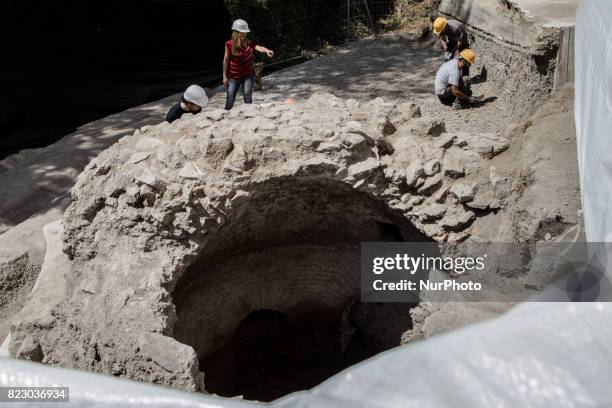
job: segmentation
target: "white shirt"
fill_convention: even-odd
[[[446,92],[448,86],[451,85],[460,86],[461,75],[461,71],[458,65],[459,62],[456,58],[447,62],[441,66],[437,73],[435,81],[435,89],[437,95],[444,95]]]

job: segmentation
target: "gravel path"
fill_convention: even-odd
[[[264,89],[254,94],[254,103],[258,103],[291,98],[299,101],[308,98],[311,94],[325,92],[344,98],[350,98],[365,101],[380,97],[388,101],[397,102],[413,100],[419,104],[424,115],[439,117],[445,121],[449,131],[473,132],[490,132],[502,131],[512,120],[499,99],[478,108],[455,111],[451,108],[441,105],[434,93],[434,80],[437,70],[442,63],[442,53],[433,47],[419,43],[407,35],[392,33],[370,38],[351,44],[327,55],[309,61],[274,73],[264,78]],[[489,97],[495,97],[495,86],[490,82],[473,85],[474,95]],[[211,98],[211,106],[222,108],[226,99],[222,90]],[[472,75],[477,74],[481,68],[478,64],[472,69]],[[237,105],[242,103],[239,95]]]

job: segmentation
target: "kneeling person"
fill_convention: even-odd
[[[170,123],[181,118],[183,114],[187,113],[196,114],[200,113],[204,107],[208,104],[208,98],[203,88],[197,85],[192,85],[187,88],[181,100],[181,101],[172,106],[166,116],[166,121]]]
[[[466,67],[471,66],[475,61],[475,55],[472,50],[467,49],[462,51],[457,59],[450,60],[441,66],[437,73],[435,81],[435,90],[441,102],[446,105],[452,105],[456,109],[462,109],[462,102],[472,104],[476,104],[480,101],[472,96],[471,87],[471,81],[469,76],[462,76],[462,70]]]

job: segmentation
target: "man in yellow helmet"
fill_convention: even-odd
[[[451,105],[455,109],[462,109],[466,105],[478,105],[480,100],[472,96],[470,76],[462,76],[462,70],[467,67],[472,66],[475,62],[475,55],[473,51],[469,49],[464,49],[460,54],[458,58],[448,61],[441,66],[437,73],[435,81],[435,90],[438,97],[442,103],[449,106]]]
[[[454,20],[448,20],[442,16],[433,20],[433,31],[435,35],[439,37],[440,46],[445,52],[445,62],[455,58],[457,53],[469,48],[469,42],[466,27],[462,22]]]

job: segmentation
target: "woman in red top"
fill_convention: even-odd
[[[266,54],[270,58],[274,56],[274,52],[249,40],[247,35],[250,31],[247,22],[241,19],[234,21],[232,28],[232,38],[225,45],[225,53],[223,65],[223,82],[227,89],[227,99],[225,109],[230,110],[233,106],[239,89],[242,84],[243,90],[244,102],[248,104],[252,103],[252,95],[255,77],[254,66],[254,57],[255,51]]]

